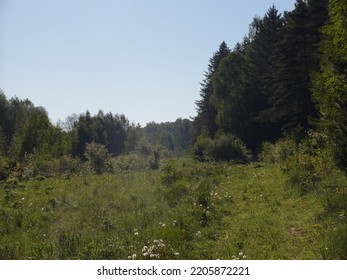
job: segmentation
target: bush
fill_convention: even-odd
[[[196,160],[201,161],[208,161],[212,159],[211,156],[212,149],[213,145],[213,141],[212,140],[208,134],[203,132],[203,133],[198,136],[195,143],[193,147],[193,155]]]
[[[159,148],[157,148],[153,150],[153,154],[149,161],[149,167],[152,169],[158,169],[160,165],[160,152]]]
[[[307,132],[307,136],[300,143],[296,143],[293,137],[288,136],[279,140],[275,145],[266,143],[263,146],[262,156],[265,161],[267,161],[280,164],[281,169],[288,175],[289,183],[294,187],[299,190],[300,194],[305,194],[313,190],[319,190],[322,180],[327,177],[335,169],[331,149],[324,135],[311,130]]]
[[[232,161],[240,163],[248,162],[249,158],[249,152],[247,148],[243,142],[238,138],[230,134],[218,134],[215,138],[213,142],[212,154],[214,161]]]
[[[171,186],[172,185],[182,177],[182,175],[173,160],[170,160],[166,162],[167,163],[163,166],[162,179],[162,183],[167,186]]]
[[[7,158],[0,156],[0,181],[5,180],[9,177],[11,169],[12,168],[15,166],[15,162],[12,161],[8,158]]]
[[[105,171],[107,170],[107,164],[110,157],[106,147],[107,146],[93,142],[92,143],[88,143],[86,144],[85,155],[89,163],[92,170],[97,174],[101,174]]]
[[[197,139],[193,149],[194,157],[199,161],[211,161],[209,160],[218,161],[232,161],[240,163],[248,162],[249,158],[249,152],[247,148],[243,142],[238,138],[231,134],[218,133],[213,140],[206,134],[201,134]]]
[[[279,140],[274,144],[268,142],[264,142],[263,145],[261,154],[261,158],[266,162],[271,163],[281,163],[285,161],[290,157],[294,155],[297,152],[298,146],[294,138],[290,136],[285,136],[287,137],[282,138]]]

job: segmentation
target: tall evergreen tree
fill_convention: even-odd
[[[284,25],[284,20],[274,5],[267,12],[263,18],[255,18],[252,24],[252,31],[251,42],[246,46],[245,53],[247,74],[246,78],[251,94],[252,107],[250,116],[254,134],[256,134],[258,139],[253,145],[258,146],[262,140],[274,140],[280,135],[280,129],[272,119],[272,115],[266,113],[271,107],[269,100],[274,94],[274,87],[275,73],[277,46],[282,38]]]
[[[291,132],[295,128],[300,127],[305,128],[309,126],[310,118],[316,117],[316,111],[313,104],[311,96],[311,74],[317,70],[315,60],[320,29],[325,24],[325,17],[321,16],[328,11],[322,10],[319,16],[313,15],[313,11],[319,6],[324,8],[323,1],[309,1],[310,7],[306,1],[301,0],[297,0],[294,11],[285,14],[285,26],[282,39],[279,43],[277,49],[275,69],[274,94],[269,98],[270,108],[267,112],[267,116],[271,117],[281,128],[283,132]]]
[[[194,120],[194,122],[196,129],[196,131],[199,135],[203,129],[207,129],[212,137],[213,137],[217,130],[217,126],[215,121],[217,113],[215,108],[211,102],[211,97],[213,93],[212,81],[212,77],[221,61],[231,52],[224,40],[220,45],[218,51],[214,53],[212,58],[210,59],[207,72],[205,72],[205,77],[202,83],[201,82],[200,100],[196,101],[197,111],[197,115]]]

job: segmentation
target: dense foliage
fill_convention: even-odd
[[[323,121],[330,128],[325,131],[339,144],[337,158],[347,158],[343,153],[346,149],[346,143],[342,139],[346,139],[345,130],[346,118],[345,114],[346,84],[345,62],[346,58],[346,10],[343,1],[330,1],[330,7],[327,0],[309,1],[297,0],[293,11],[285,12],[282,16],[273,5],[262,18],[256,17],[250,25],[250,33],[230,52],[224,41],[211,59],[201,91],[201,99],[196,102],[198,106],[198,114],[195,120],[198,134],[207,132],[213,140],[217,132],[230,133],[239,138],[254,152],[258,153],[264,140],[274,142],[284,135],[293,134],[298,142],[304,138],[308,130],[316,127],[317,122]]]
[[[191,120],[178,118],[175,122],[159,123],[149,123],[143,128],[129,121],[124,115],[115,115],[111,113],[104,114],[101,110],[94,117],[88,111],[83,114],[69,116],[66,120],[55,125],[50,122],[47,112],[41,107],[36,107],[30,100],[20,100],[16,98],[7,99],[4,93],[0,91],[0,179],[9,178],[11,171],[18,168],[18,164],[24,166],[29,164],[40,165],[34,170],[40,170],[46,174],[51,172],[43,171],[43,165],[37,161],[52,161],[71,157],[88,163],[96,173],[101,173],[109,168],[104,167],[106,159],[134,153],[147,158],[149,168],[159,167],[161,157],[167,155],[186,155],[193,140],[194,134],[194,128]]]

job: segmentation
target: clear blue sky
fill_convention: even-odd
[[[249,26],[254,16],[263,16],[273,3],[280,12],[293,9],[295,0],[122,0],[0,0],[0,87],[10,99],[13,95],[21,99],[29,98],[36,106],[43,106],[47,110],[52,121],[64,120],[73,113],[82,114],[88,109],[94,115],[100,108],[105,112],[124,114],[129,120],[143,125],[151,121],[161,122],[196,116],[195,102],[199,97],[200,84],[210,58],[223,40],[231,48],[247,34]]]

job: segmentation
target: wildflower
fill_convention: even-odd
[[[128,260],[129,259],[135,260],[137,256],[138,255],[134,254],[130,256],[128,256]]]
[[[239,252],[239,256],[242,257],[243,256],[243,252]]]
[[[179,256],[181,254],[177,252],[174,253],[175,256]]]
[[[146,252],[148,248],[147,246],[144,246],[142,250],[142,252]]]

